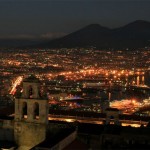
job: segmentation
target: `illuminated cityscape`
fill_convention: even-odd
[[[59,109],[76,109],[82,111],[93,111],[102,112],[103,110],[102,105],[103,101],[108,100],[110,107],[114,107],[120,109],[124,113],[132,114],[139,110],[140,108],[148,105],[148,102],[144,102],[144,100],[149,99],[149,83],[147,83],[149,75],[150,53],[148,49],[145,49],[133,51],[116,51],[85,49],[44,49],[40,50],[36,49],[31,52],[28,50],[18,50],[7,52],[1,52],[1,55],[3,55],[3,59],[1,61],[1,97],[9,97],[14,96],[20,91],[21,93],[21,83],[23,78],[30,74],[36,75],[43,83],[43,92],[47,91],[49,99],[49,103],[55,105],[66,106]],[[134,58],[134,61],[131,59]]]
[[[12,0],[0,0],[0,18],[1,22],[0,35],[0,135],[0,149],[5,150],[134,150],[150,150],[150,23],[149,12],[150,3],[146,0],[141,1],[137,0],[124,0],[120,1],[116,0],[55,0]]]
[[[48,106],[49,112],[48,119],[51,123],[57,121],[58,127],[62,121],[71,124],[77,122],[81,124],[90,124],[102,126],[105,124],[121,124],[122,127],[128,127],[139,128],[142,126],[146,128],[149,124],[150,110],[149,112],[150,104],[149,70],[150,60],[150,53],[148,49],[137,50],[133,51],[127,51],[121,50],[117,51],[103,50],[85,49],[36,49],[31,51],[27,50],[14,50],[2,51],[3,58],[1,61],[1,104],[1,112],[8,108],[7,113],[8,113],[14,105],[15,99],[18,99],[24,92],[23,85],[26,81],[25,78],[30,77],[33,81],[38,79],[31,78],[33,74],[40,80],[41,84],[39,93],[44,98],[48,98]],[[79,126],[79,133],[86,132]],[[109,113],[111,114],[110,119],[113,115],[117,117],[109,120]],[[31,129],[30,134],[35,130],[33,125]],[[21,145],[26,143],[20,141],[16,142]],[[29,96],[29,101],[33,99],[33,95]],[[21,146],[20,149],[29,149]],[[24,118],[28,120],[27,113]],[[27,128],[23,124],[22,128]],[[13,113],[9,116],[14,117]],[[116,120],[119,116],[119,121]],[[36,93],[35,91],[30,93]]]

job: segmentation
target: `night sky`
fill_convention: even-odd
[[[90,24],[98,24],[112,28],[119,27],[129,23],[136,20],[143,20],[150,21],[150,0],[0,0],[0,38],[51,38],[64,35],[70,33]]]

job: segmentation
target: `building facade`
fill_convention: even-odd
[[[15,111],[14,130],[14,134],[15,140],[17,144],[19,147],[18,149],[22,150],[25,149],[29,149],[43,141],[46,137],[46,133],[48,121],[48,101],[47,99],[43,99],[40,95],[40,81],[36,78],[33,76],[31,76],[23,80],[23,92],[20,98],[15,99]]]

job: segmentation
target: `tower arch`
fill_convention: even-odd
[[[23,82],[23,89],[22,98],[29,99],[40,99],[41,98],[40,93],[40,83],[39,79],[38,79],[34,76],[33,75],[29,76],[29,77],[24,79]]]
[[[22,105],[22,118],[25,119],[27,118],[27,102],[23,102]]]
[[[39,103],[37,102],[35,102],[33,106],[33,118],[38,120],[39,118],[39,110],[40,112],[39,107]]]
[[[33,93],[34,95],[33,91],[33,87],[30,85],[29,84],[28,90],[29,94],[29,98],[33,98]]]

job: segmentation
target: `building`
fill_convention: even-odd
[[[50,139],[52,139],[49,135],[51,134],[53,130],[51,126],[48,122],[48,100],[44,98],[40,95],[40,81],[36,77],[31,75],[23,80],[23,91],[20,97],[16,98],[15,101],[15,113],[14,117],[0,117],[0,148],[3,149],[9,149],[28,150],[34,147],[42,142],[47,141],[48,144]],[[50,144],[49,143],[49,147],[60,147],[60,145],[65,145],[66,146],[76,138],[76,130],[74,129],[68,128],[70,132],[66,132],[63,136],[64,137],[60,137],[61,132],[62,132],[60,128],[55,135],[55,142]],[[69,136],[73,138],[66,138]],[[62,140],[65,139],[65,141]],[[60,143],[61,140],[61,144]]]
[[[40,81],[36,78],[33,76],[31,76],[23,80],[23,92],[20,98],[15,99],[15,111],[14,130],[14,134],[15,140],[20,150],[27,149],[29,149],[38,144],[45,139],[46,135],[46,131],[48,123],[48,101],[47,99],[43,99],[40,95]]]
[[[30,76],[23,80],[23,92],[19,97],[15,99],[15,111],[14,115],[8,116],[0,116],[0,149],[5,150],[15,150],[13,149],[22,150],[70,150],[82,149],[82,150],[95,149],[142,149],[150,149],[150,132],[149,123],[146,127],[142,126],[139,128],[134,128],[130,126],[125,127],[121,126],[120,120],[121,120],[118,109],[114,109],[110,108],[106,109],[105,120],[105,124],[100,124],[76,122],[49,121],[48,116],[49,118],[48,104],[48,100],[41,96],[40,91],[40,81],[34,76]],[[87,117],[93,119],[92,113]],[[121,117],[125,119],[125,115]],[[97,113],[96,115],[101,115]],[[127,116],[130,118],[131,116]]]

